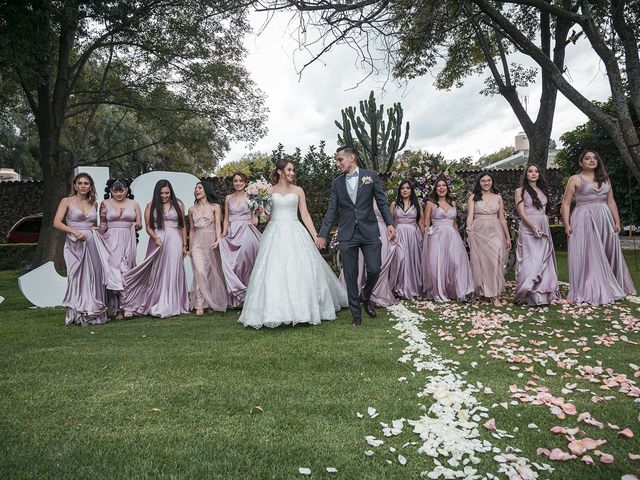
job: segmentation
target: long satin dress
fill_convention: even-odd
[[[456,226],[457,211],[454,205],[447,211],[434,204],[431,211],[431,227],[424,233],[423,248],[423,264],[422,276],[424,293],[426,298],[438,301],[458,300],[463,301],[469,299],[474,292],[473,278],[470,264],[465,247]]]
[[[195,207],[191,207],[191,215],[193,222],[190,238],[190,255],[192,264],[193,276],[192,290],[190,296],[190,304],[192,308],[199,309],[209,308],[215,311],[225,312],[227,307],[227,294],[221,264],[219,248],[213,249],[212,244],[216,239],[216,219],[212,208],[201,211]]]
[[[392,244],[390,243],[387,232],[387,227],[381,213],[374,201],[374,210],[378,223],[380,233],[381,247],[381,268],[379,276],[371,294],[370,301],[377,307],[386,307],[397,304],[398,300],[393,293],[391,282],[390,273],[395,272],[402,268],[404,257],[403,250],[397,242]],[[364,286],[366,278],[366,271],[364,257],[360,252],[359,258],[358,290],[361,291]],[[339,279],[341,284],[346,288],[346,282],[342,270]]]
[[[107,277],[107,301],[109,308],[115,312],[121,311],[121,293],[123,289],[122,276],[136,266],[136,233],[135,226],[136,214],[134,201],[127,200],[122,211],[113,205],[110,200],[103,201],[106,211],[106,225],[99,230],[96,240],[104,245],[109,255]]]
[[[397,241],[404,254],[404,259],[402,262],[402,268],[397,268],[400,262],[396,262],[396,269],[392,272],[393,282],[393,290],[397,296],[406,299],[415,299],[422,296],[422,233],[416,221],[417,215],[416,207],[412,205],[405,211],[397,204],[395,214]]]
[[[82,210],[69,203],[65,219],[66,225],[85,234],[86,238],[84,241],[77,240],[75,236],[68,233],[65,240],[64,255],[67,272],[68,286],[62,305],[66,307],[65,325],[78,324],[85,325],[102,324],[108,321],[107,312],[105,269],[107,265],[107,253],[96,245],[93,228],[97,217],[97,212],[94,206],[87,216]]]
[[[154,232],[162,241],[160,248],[150,237],[145,260],[142,263],[123,275],[124,290],[122,294],[122,305],[125,311],[144,316],[148,315],[162,318],[189,313],[189,299],[182,252],[182,233],[178,225],[178,214],[172,206],[169,212],[165,215],[163,229],[158,229]]]
[[[501,222],[498,217],[499,203],[496,196],[490,200],[484,200],[474,203],[474,220],[472,226],[472,230],[468,235],[468,241],[470,248],[470,258],[474,283],[475,295],[490,298],[499,296],[505,288],[505,267],[507,255],[507,246],[505,241]]]
[[[229,209],[229,229],[226,236],[220,240],[220,253],[227,291],[227,302],[229,307],[237,307],[243,304],[247,287],[260,246],[261,232],[251,223],[252,215],[250,209],[244,201],[237,205],[230,199],[227,204]]]
[[[623,256],[618,235],[615,233],[613,217],[607,203],[607,197],[611,186],[606,182],[600,187],[580,177],[582,182],[577,189],[575,197],[576,205],[571,215],[571,224],[573,231],[568,240],[569,300],[576,303],[586,302],[594,305],[609,304],[628,295],[635,295],[636,291]]]
[[[533,230],[522,221],[520,221],[516,253],[516,274],[515,303],[533,306],[546,305],[560,298],[557,276],[557,270],[555,254],[548,220],[545,210],[547,199],[543,192],[539,192],[538,197],[543,207],[539,211],[533,204],[531,197],[528,192],[523,191],[523,202],[526,215],[542,233],[541,237],[536,237]]]

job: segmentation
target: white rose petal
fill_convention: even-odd
[[[304,467],[300,467],[299,469],[299,473],[302,475],[309,476],[311,475],[311,469],[309,468]]]

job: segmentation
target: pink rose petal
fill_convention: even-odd
[[[581,461],[587,464],[592,465],[595,463],[593,459],[589,455],[585,455],[581,457]]]
[[[633,438],[634,435],[630,428],[625,428],[625,429],[620,431],[618,434],[626,438]]]
[[[493,417],[486,422],[482,425],[489,430],[496,430],[496,425],[495,420]]]
[[[604,453],[600,456],[600,460],[602,463],[609,464],[613,463],[614,459],[614,457],[613,456],[609,454]]]

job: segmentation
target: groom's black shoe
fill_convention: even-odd
[[[369,299],[365,299],[365,298],[361,296],[360,299],[360,303],[361,301],[363,307],[367,314],[371,317],[376,317],[377,315],[375,308],[373,304]]]
[[[354,316],[352,320],[352,326],[360,326],[361,324],[361,317],[357,316]]]

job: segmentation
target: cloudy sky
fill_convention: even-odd
[[[338,46],[298,75],[302,65],[310,58],[309,53],[300,50],[294,37],[296,30],[290,22],[291,14],[278,14],[265,25],[267,14],[255,13],[250,17],[255,34],[247,36],[245,43],[249,53],[246,64],[255,82],[266,95],[266,104],[269,110],[268,133],[251,148],[245,144],[233,144],[225,160],[235,160],[252,151],[269,152],[282,142],[288,152],[298,146],[303,149],[324,139],[329,150],[335,149],[338,131],[333,122],[341,117],[341,109],[350,105],[356,106],[373,89],[379,102],[387,106],[400,101],[404,110],[404,119],[412,124],[407,148],[439,152],[449,159],[471,156],[475,159],[514,142],[514,136],[522,129],[503,97],[485,97],[479,94],[485,77],[468,79],[462,88],[449,91],[439,91],[434,88],[432,76],[427,76],[413,80],[405,86],[398,86],[384,74],[363,79],[368,71],[357,68],[356,54],[346,46]],[[584,40],[568,47],[567,56],[568,78],[588,99],[605,100],[609,95],[603,66]],[[586,117],[559,94],[552,137],[557,141],[561,134],[586,121]],[[536,84],[520,93],[528,96],[531,115],[536,113],[540,90]]]

